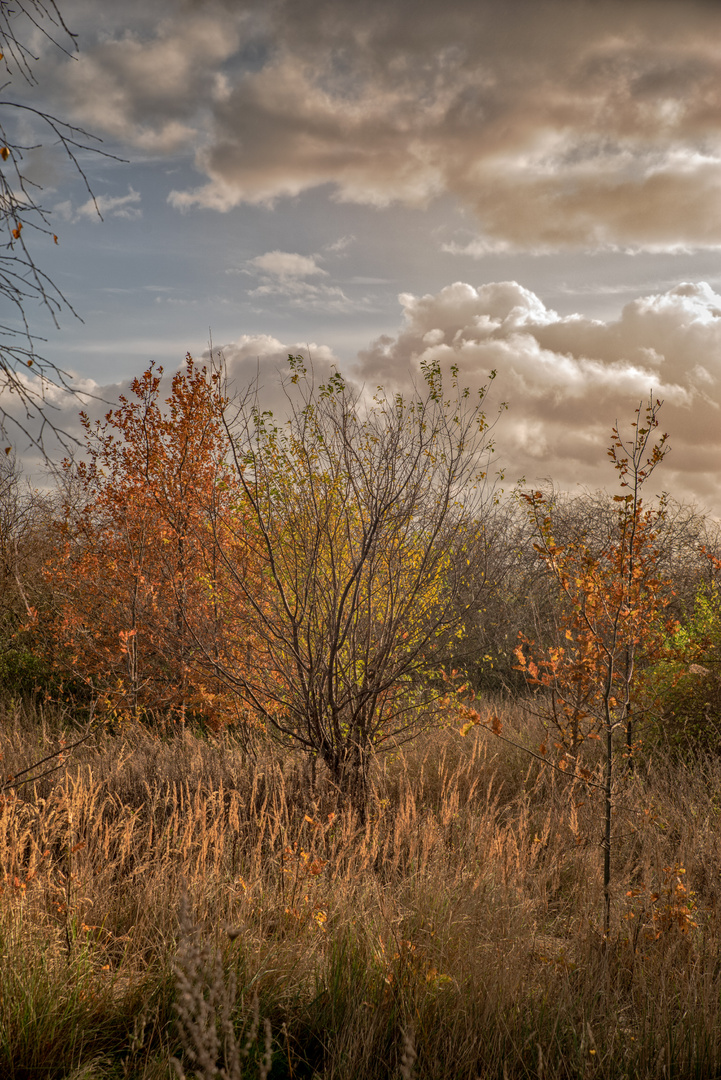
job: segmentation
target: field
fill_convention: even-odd
[[[479,728],[462,738],[454,728],[431,732],[377,763],[366,822],[336,796],[326,775],[311,777],[305,759],[275,751],[248,756],[230,734],[208,739],[189,732],[164,734],[129,724],[93,735],[46,778],[5,792],[0,815],[1,934],[0,1075],[17,1080],[38,1076],[77,1080],[215,1075],[201,1061],[216,1035],[240,1053],[229,1075],[349,1080],[353,1078],[604,1077],[714,1076],[721,1074],[721,932],[717,907],[721,889],[721,764],[716,758],[669,761],[659,752],[620,780],[616,801],[611,934],[602,938],[602,806],[592,789],[564,777]],[[13,775],[73,738],[66,717],[9,704],[1,718],[3,774]],[[507,734],[535,746],[539,739],[519,703],[499,705]]]
[[[408,401],[380,391],[367,408],[339,373],[319,385],[301,356],[289,356],[288,384],[300,397],[282,428],[246,398],[236,408],[222,397],[220,375],[187,361],[163,402],[159,375],[150,367],[102,425],[84,421],[86,458],[64,463],[64,483],[46,496],[30,490],[10,457],[0,471],[0,1078],[239,1080],[499,1080],[569,1078],[721,1077],[721,930],[718,924],[721,791],[721,535],[716,522],[663,496],[645,505],[640,492],[667,452],[653,399],[637,408],[628,440],[613,428],[609,449],[620,494],[517,490],[505,500],[486,485],[490,444],[483,389],[473,398],[452,378],[447,397],[439,365],[424,368],[425,387]]]

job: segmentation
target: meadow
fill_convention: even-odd
[[[618,779],[613,857],[611,933],[603,937],[602,805],[591,788],[556,772],[479,726],[463,738],[453,726],[435,730],[375,762],[365,822],[320,768],[312,777],[306,756],[242,747],[230,731],[208,738],[190,730],[165,733],[125,721],[100,728],[44,779],[5,789],[0,810],[0,1075],[17,1080],[39,1076],[79,1080],[174,1077],[415,1078],[426,1080],[534,1077],[707,1077],[721,1074],[721,829],[721,762],[715,757],[670,757],[658,751]],[[0,723],[3,775],[9,777],[74,740],[69,715],[9,702]],[[539,734],[520,700],[493,703],[516,742],[536,746]]]
[[[474,396],[431,364],[410,400],[379,392],[369,405],[336,373],[319,385],[301,355],[288,357],[289,420],[279,425],[252,397],[226,400],[222,375],[187,360],[163,400],[161,371],[149,368],[102,423],[83,418],[84,454],[64,463],[54,492],[32,491],[9,454],[0,470],[0,1077],[12,1080],[249,1080],[486,1080],[721,1076],[721,933],[718,926],[721,790],[721,534],[715,521],[664,496],[644,502],[641,491],[668,452],[654,400],[638,407],[627,438],[614,427],[609,446],[618,494],[518,489],[504,498],[487,476],[492,447],[483,386]]]

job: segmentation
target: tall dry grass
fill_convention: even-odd
[[[624,776],[617,800],[612,935],[602,940],[601,807],[592,790],[568,780],[481,731],[463,738],[453,730],[431,734],[379,763],[365,822],[294,754],[265,750],[250,758],[230,737],[208,742],[186,732],[169,739],[129,725],[114,734],[100,733],[69,757],[62,772],[5,794],[0,813],[0,1077],[86,1078],[198,1076],[258,1076],[352,1080],[356,1078],[648,1077],[721,1075],[721,932],[716,902],[721,893],[721,763],[710,758],[683,765],[657,759]],[[13,775],[60,743],[62,723],[14,709],[0,717],[2,771]],[[508,707],[505,723],[523,741],[534,737],[520,711]]]

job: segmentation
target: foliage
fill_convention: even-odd
[[[42,568],[51,546],[53,502],[51,498],[35,491],[25,484],[13,456],[5,455],[0,462],[0,687],[17,698],[41,692],[56,695],[61,692],[61,681],[48,660],[37,633],[37,616],[49,603],[48,591],[42,580]]]
[[[651,735],[654,740],[683,751],[690,750],[695,753],[710,750],[718,752],[721,748],[721,591],[716,580],[699,585],[694,606],[688,618],[674,627],[667,637],[661,659],[645,674],[646,693],[658,699],[658,717],[652,726]]]
[[[590,772],[577,762],[580,749],[590,740],[602,740],[604,749],[604,867],[605,931],[610,926],[610,891],[615,735],[625,729],[628,768],[633,768],[634,725],[649,705],[641,690],[641,671],[658,660],[670,624],[666,614],[670,599],[670,583],[659,574],[658,524],[666,511],[663,497],[657,509],[644,509],[641,490],[667,452],[665,434],[653,444],[660,402],[650,399],[642,418],[642,403],[636,411],[631,442],[624,442],[616,424],[608,453],[625,493],[613,496],[617,506],[614,527],[598,550],[594,550],[583,535],[569,543],[560,545],[553,536],[553,521],[542,492],[522,494],[537,533],[536,551],[558,584],[562,602],[559,617],[561,642],[533,656],[533,642],[523,635],[517,650],[518,663],[531,685],[544,693],[538,708],[560,753],[556,767],[590,779]],[[545,755],[549,749],[544,741],[540,752]]]
[[[218,483],[223,477],[223,437],[217,381],[187,356],[185,370],[176,374],[163,411],[159,398],[162,369],[150,368],[132,384],[132,399],[121,398],[121,405],[94,426],[83,414],[87,461],[65,462],[67,484],[56,555],[45,571],[56,595],[56,608],[50,629],[59,664],[81,676],[101,694],[106,708],[136,713],[163,711],[182,718],[192,714],[217,725],[231,708],[220,686],[200,676],[194,664],[199,627],[205,635],[203,648],[212,655],[223,633],[218,605],[220,583],[209,521],[209,508],[218,497]]]
[[[337,371],[317,387],[301,356],[289,357],[289,422],[281,426],[251,398],[243,401],[228,428],[244,513],[253,521],[254,558],[262,568],[262,590],[258,600],[247,577],[244,547],[238,559],[231,529],[218,514],[215,536],[238,603],[246,608],[259,662],[251,667],[243,662],[243,642],[216,666],[222,677],[278,734],[326,763],[338,784],[362,804],[369,762],[377,750],[395,745],[439,714],[447,687],[428,680],[438,670],[448,634],[461,630],[457,599],[462,585],[471,592],[483,583],[472,582],[461,554],[486,499],[486,473],[489,445],[484,386],[475,398],[458,385],[455,369],[448,397],[438,367],[425,367],[423,387],[407,399],[378,390],[371,403],[364,403]]]
[[[60,689],[53,677],[55,673],[50,665],[45,664],[35,650],[14,643],[3,647],[0,653],[0,687],[14,697],[34,694],[40,691],[48,692],[53,688],[55,697]]]
[[[532,543],[537,540],[536,527],[524,509],[523,501],[511,496],[503,498],[486,513],[476,529],[476,539],[467,545],[471,576],[485,582],[483,590],[477,590],[478,604],[465,606],[463,635],[448,642],[448,667],[460,669],[476,693],[515,696],[528,686],[514,653],[521,633],[533,640],[535,653],[567,642],[559,631],[560,596],[554,574],[540,561]],[[658,553],[657,576],[674,583],[667,614],[684,621],[693,609],[699,584],[709,578],[710,562],[702,550],[719,552],[719,525],[694,507],[665,497],[662,515],[656,516],[654,544]],[[584,544],[590,552],[599,555],[617,526],[618,506],[611,493],[604,490],[565,492],[548,483],[541,486],[547,512],[553,520],[553,538],[559,546]]]
[[[562,545],[555,540],[553,514],[543,492],[521,493],[538,536],[534,548],[560,589],[557,644],[534,653],[533,642],[522,634],[515,654],[530,686],[548,692],[539,697],[538,708],[560,753],[575,759],[586,740],[599,740],[601,732],[614,732],[622,727],[627,733],[627,753],[633,754],[633,724],[644,716],[643,698],[637,693],[641,672],[658,658],[670,625],[665,615],[672,595],[669,581],[659,574],[658,532],[665,515],[665,498],[653,510],[643,507],[641,487],[665,455],[665,436],[649,448],[650,435],[657,426],[658,403],[650,403],[646,410],[644,427],[637,409],[632,447],[625,446],[614,427],[609,455],[627,493],[614,496],[616,511],[607,535],[594,546],[583,531]]]

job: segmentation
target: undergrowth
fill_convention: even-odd
[[[122,724],[113,734],[100,732],[69,755],[62,770],[36,783],[4,791],[0,812],[0,1076],[15,1080],[41,1076],[69,1080],[254,1077],[330,1080],[446,1080],[536,1077],[640,1078],[721,1076],[721,927],[717,913],[721,891],[721,762],[712,757],[679,763],[655,757],[624,777],[617,798],[611,935],[602,936],[601,808],[595,795],[478,728],[463,739],[455,730],[433,733],[378,763],[365,822],[300,758],[268,750],[251,756],[228,735],[213,741],[183,731],[172,737]],[[11,776],[71,738],[60,720],[11,707],[0,717],[1,772]],[[518,708],[508,706],[504,729],[534,741]]]

